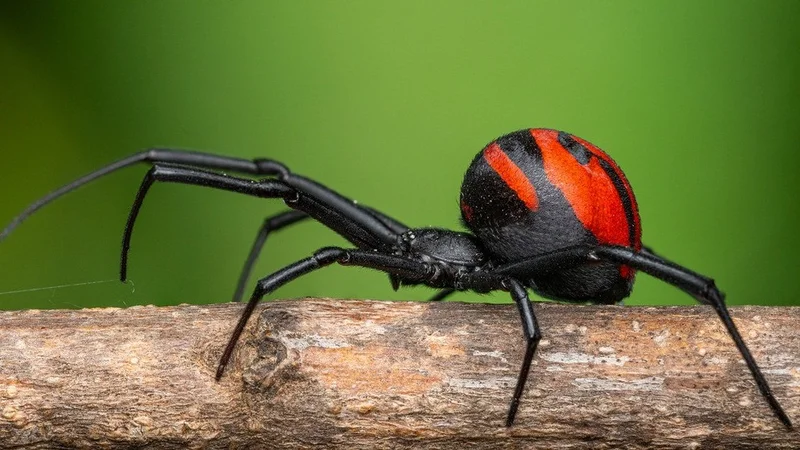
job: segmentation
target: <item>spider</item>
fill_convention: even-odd
[[[713,306],[743,357],[764,398],[782,423],[790,430],[793,425],[775,397],[730,316],[721,293],[711,279],[665,259],[642,245],[639,213],[631,186],[617,164],[598,147],[574,135],[550,129],[524,129],[496,138],[477,154],[465,174],[461,189],[460,213],[469,233],[432,227],[411,228],[373,208],[358,204],[315,181],[293,173],[285,165],[270,159],[249,160],[174,149],[151,149],[117,161],[56,190],[30,205],[0,233],[1,241],[26,218],[51,201],[102,176],[140,162],[152,163],[137,193],[124,230],[119,279],[126,281],[128,256],[133,228],[147,193],[155,181],[203,186],[257,197],[282,199],[290,209],[264,221],[244,266],[233,300],[240,301],[246,281],[269,233],[312,217],[349,241],[354,248],[326,247],[259,280],[221,356],[215,379],[220,380],[246,323],[263,296],[304,275],[335,263],[387,272],[394,290],[405,285],[425,285],[440,290],[430,301],[440,301],[456,291],[471,290],[482,294],[497,290],[508,292],[519,310],[526,348],[505,424],[513,424],[541,333],[528,293],[529,289],[543,297],[567,302],[613,304],[630,295],[637,270],[680,288],[701,303]]]

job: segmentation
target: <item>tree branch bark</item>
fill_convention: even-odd
[[[654,308],[536,305],[543,336],[514,427],[502,426],[524,349],[519,320],[514,305],[308,300],[265,303],[253,318],[222,381],[213,381],[217,361],[243,305],[114,308],[82,310],[0,312],[0,448],[104,447],[109,448],[473,448],[477,446],[517,448],[800,448],[800,433],[784,429],[759,394],[731,340],[709,307]],[[800,308],[733,307],[736,322],[788,415],[800,423]]]

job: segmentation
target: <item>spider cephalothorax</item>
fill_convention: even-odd
[[[390,279],[393,287],[396,291],[401,285],[416,285],[423,284],[431,287],[458,290],[463,278],[468,276],[476,271],[486,271],[490,267],[478,240],[472,234],[437,228],[410,229],[401,234],[401,240],[394,253],[399,256],[410,258],[428,266],[430,271],[423,277],[410,279],[398,277],[390,274]],[[487,292],[492,289],[487,289],[480,292]]]
[[[791,422],[776,399],[730,317],[722,295],[712,280],[667,260],[642,246],[639,214],[631,186],[616,163],[595,145],[567,133],[545,129],[524,129],[501,137],[488,144],[474,159],[466,173],[461,190],[461,217],[471,233],[434,228],[412,228],[376,210],[359,204],[314,181],[295,174],[278,162],[266,159],[248,160],[180,150],[153,149],[125,158],[62,187],[29,206],[0,233],[0,241],[30,215],[54,199],[110,172],[142,161],[153,164],[137,193],[124,233],[119,278],[126,280],[128,252],[134,224],[148,190],[155,181],[198,185],[265,198],[281,198],[292,209],[266,219],[245,264],[233,298],[238,302],[254,263],[269,233],[312,217],[350,241],[355,248],[328,247],[259,280],[221,358],[216,375],[220,379],[252,311],[264,295],[312,271],[335,263],[365,267],[388,273],[393,286],[423,284],[441,290],[430,300],[441,300],[457,290],[488,292],[501,289],[510,293],[521,314],[526,350],[505,424],[512,425],[541,333],[527,291],[528,287],[543,296],[566,301],[614,303],[630,294],[636,271],[644,272],[675,286],[715,309],[745,360],[764,398],[785,426],[791,429]],[[226,172],[242,174],[253,178],[233,177]]]

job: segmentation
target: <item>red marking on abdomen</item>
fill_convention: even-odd
[[[593,233],[601,244],[618,245],[632,247],[637,250],[641,249],[640,231],[636,206],[630,186],[619,168],[610,157],[592,144],[573,136],[576,140],[587,148],[593,156],[587,165],[580,164],[558,140],[558,132],[551,130],[536,129],[530,131],[541,150],[544,168],[547,177],[564,195],[579,220],[586,229]],[[609,164],[623,181],[634,210],[635,231],[634,242],[630,242],[631,238],[622,198],[613,182],[601,165],[597,158],[601,158]],[[629,280],[635,272],[626,264],[619,267],[620,276]]]
[[[585,146],[592,153],[597,157],[602,159],[611,166],[614,171],[621,180],[625,187],[629,199],[633,214],[634,228],[634,242],[627,244],[633,247],[637,251],[641,250],[641,226],[637,203],[631,186],[621,169],[611,157],[599,148],[587,141],[576,136],[572,136],[575,140]]]
[[[507,186],[514,191],[519,199],[531,210],[537,210],[539,206],[538,199],[534,187],[524,173],[495,142],[488,146],[484,152],[484,158],[490,166],[501,178]]]
[[[551,183],[561,191],[572,208],[576,216],[586,229],[593,233],[600,243],[627,246],[631,245],[623,203],[615,186],[596,158],[590,158],[588,164],[583,165],[570,154],[558,141],[558,131],[536,129],[531,132],[541,150],[545,173]]]
[[[473,213],[472,209],[467,203],[462,200],[460,205],[465,219],[467,222],[471,221]]]

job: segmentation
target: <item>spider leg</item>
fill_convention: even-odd
[[[11,221],[0,233],[0,242],[9,235],[14,229],[35,212],[52,201],[97,179],[121,169],[143,162],[160,163],[168,163],[194,166],[209,169],[216,169],[254,175],[278,175],[288,173],[288,169],[280,163],[266,159],[252,160],[222,156],[198,152],[169,149],[150,149],[122,159],[78,179],[53,191],[30,205]]]
[[[256,306],[263,297],[284,285],[308,273],[335,263],[370,268],[399,276],[406,279],[423,281],[433,274],[430,266],[424,263],[402,257],[355,249],[350,250],[333,247],[327,247],[319,250],[309,257],[294,263],[258,281],[257,285],[236,326],[221,357],[216,375],[217,381],[221,378],[233,352],[237,342]]]
[[[309,218],[308,214],[302,211],[296,210],[291,210],[266,218],[259,230],[254,243],[249,253],[239,278],[233,298],[233,302],[239,302],[243,295],[246,283],[270,233],[281,230],[285,227],[295,224]],[[358,205],[363,209],[374,216],[390,229],[399,235],[404,232],[409,228],[396,220],[383,214],[372,208],[361,205]]]
[[[592,261],[603,260],[626,265],[655,277],[675,286],[692,296],[701,303],[712,306],[724,325],[746,363],[762,395],[778,418],[789,429],[793,428],[791,421],[773,394],[766,380],[732,319],[724,301],[724,295],[715,285],[713,280],[649,252],[638,252],[627,247],[609,246],[576,246],[559,251],[498,267],[495,273],[515,277],[533,278],[537,274],[559,270]]]
[[[478,292],[487,292],[499,289],[505,290],[509,292],[518,308],[520,314],[524,336],[526,340],[526,349],[507,417],[506,426],[510,427],[514,421],[528,376],[533,357],[541,337],[540,329],[534,311],[532,303],[523,284],[517,279],[500,275],[493,271],[477,271],[462,275],[458,279],[456,285],[460,288],[472,289]]]
[[[342,216],[339,222],[349,222],[355,224],[366,233],[371,235],[370,241],[376,241],[375,247],[389,248],[395,243],[398,231],[403,225],[376,212],[358,207],[353,201],[313,181],[292,173],[281,163],[267,159],[248,160],[199,152],[159,148],[147,150],[127,157],[86,175],[54,191],[31,204],[9,223],[0,233],[0,242],[31,215],[52,201],[97,179],[121,169],[143,162],[158,164],[170,164],[193,167],[199,169],[210,169],[249,175],[275,176],[298,192],[325,206],[317,206],[310,214],[318,220],[313,211],[328,210],[327,216],[336,215]],[[284,198],[288,202],[292,201],[288,198]]]
[[[299,175],[288,173],[280,177],[280,180],[298,192],[297,201],[287,201],[288,206],[305,211],[319,221],[325,223],[323,215],[317,213],[323,209],[339,216],[346,221],[362,229],[371,236],[370,248],[388,250],[396,244],[398,239],[398,233],[384,223],[384,219],[379,218],[374,210],[367,210],[360,207],[353,201],[314,181]],[[304,208],[301,203],[305,198],[319,204],[323,208]],[[392,219],[388,219],[392,222],[399,224]],[[360,248],[368,247],[359,245]]]
[[[432,302],[437,301],[441,301],[445,299],[456,291],[456,289],[449,288],[447,289],[443,289],[438,292],[428,300]]]
[[[267,218],[260,227],[257,235],[246,260],[237,283],[235,292],[233,298],[233,302],[239,302],[243,295],[245,285],[260,254],[269,234],[309,218],[305,212],[297,210],[290,210]]]
[[[712,306],[717,313],[746,363],[761,393],[775,414],[787,429],[792,429],[792,423],[790,419],[774,396],[769,385],[743,339],[731,317],[724,300],[725,296],[716,286],[713,279],[703,276],[681,266],[649,253],[639,253],[624,247],[600,247],[597,252],[600,258],[628,265],[674,285],[692,296],[700,302]]]
[[[397,234],[401,234],[407,231],[409,227],[393,218],[386,215],[375,209],[368,206],[358,205],[372,215],[387,227]]]
[[[199,185],[258,197],[271,198],[279,197],[284,199],[293,197],[296,193],[293,189],[276,180],[265,180],[258,182],[251,180],[232,177],[216,173],[203,171],[176,166],[168,166],[156,164],[146,175],[138,192],[129,214],[128,220],[124,231],[120,265],[120,278],[123,282],[127,277],[127,263],[134,223],[140,211],[144,197],[149,189],[155,181],[160,181]]]
[[[534,312],[532,304],[524,287],[519,281],[512,279],[504,282],[510,292],[512,297],[517,305],[522,321],[522,325],[526,341],[526,349],[512,400],[510,406],[505,426],[509,427],[513,424],[529,372],[532,361],[534,355],[541,337],[540,329]]]
[[[642,253],[650,256],[659,257],[659,254],[654,251],[651,247],[643,245],[640,251],[640,253]]]
[[[382,239],[390,237],[396,242],[397,236],[370,213],[360,209],[354,204],[341,197],[329,205],[288,185],[285,180],[269,179],[258,181],[239,178],[213,172],[209,172],[188,167],[155,164],[145,176],[130,212],[124,233],[120,267],[120,278],[126,280],[128,254],[134,225],[145,197],[152,185],[157,181],[197,185],[236,192],[264,198],[283,198],[286,204],[307,214],[341,235],[360,248],[376,249],[385,246]],[[317,185],[316,191],[323,191],[323,197],[334,198],[338,195],[331,191],[326,193],[322,187]],[[343,211],[334,209],[342,204],[342,198],[349,208]],[[371,222],[367,223],[361,220],[366,215]],[[384,233],[381,237],[375,236],[377,232]]]

